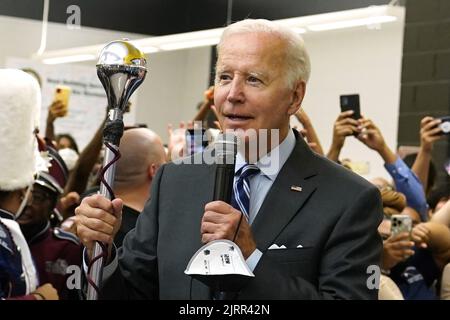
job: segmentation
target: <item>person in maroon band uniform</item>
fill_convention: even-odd
[[[64,231],[58,228],[51,228],[50,223],[50,217],[54,211],[59,196],[64,190],[53,176],[46,172],[40,171],[37,176],[33,188],[33,201],[25,210],[18,222],[30,248],[36,267],[41,282],[52,284],[58,292],[60,299],[79,299],[78,290],[69,288],[66,283],[71,273],[67,273],[67,268],[72,265],[81,266],[82,248],[78,239],[74,234]],[[51,165],[56,165],[54,161]]]

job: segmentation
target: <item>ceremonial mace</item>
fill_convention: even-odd
[[[147,72],[145,55],[142,52],[129,42],[125,40],[117,40],[109,43],[102,49],[96,67],[98,76],[106,92],[108,103],[108,117],[103,132],[103,139],[105,146],[105,154],[103,164],[103,168],[100,173],[101,177],[100,194],[111,200],[114,199],[113,185],[116,163],[120,156],[119,148],[120,140],[123,134],[124,127],[123,120],[123,113],[131,96],[144,80]],[[100,242],[96,242],[92,259],[88,269],[88,283],[87,300],[97,300],[102,277],[103,268],[107,254],[107,246]]]

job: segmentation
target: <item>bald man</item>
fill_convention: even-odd
[[[124,205],[121,227],[114,240],[117,247],[120,247],[125,236],[135,226],[138,215],[143,209],[145,202],[149,199],[152,181],[159,167],[165,163],[165,153],[162,141],[158,135],[152,131],[146,128],[134,128],[125,131],[120,144],[121,157],[117,164],[116,169],[114,185],[114,192],[116,197],[123,199]]]

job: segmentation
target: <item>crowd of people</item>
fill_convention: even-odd
[[[439,126],[440,119],[427,116],[420,122],[420,145],[418,153],[402,159],[386,141],[376,123],[367,115],[355,120],[351,111],[340,112],[334,124],[331,148],[325,153],[311,120],[301,106],[311,70],[308,54],[300,36],[268,21],[247,19],[227,26],[218,46],[215,85],[206,90],[193,118],[177,128],[168,125],[169,139],[165,145],[159,135],[148,128],[126,126],[121,142],[121,157],[117,164],[114,181],[115,199],[111,201],[98,194],[103,156],[102,132],[104,120],[87,146],[80,151],[75,140],[70,134],[55,134],[54,124],[63,116],[61,103],[55,100],[49,108],[45,130],[39,131],[36,124],[41,102],[39,83],[31,75],[19,70],[0,69],[0,148],[2,155],[0,162],[0,299],[85,299],[85,286],[70,289],[67,284],[69,266],[79,266],[83,271],[93,258],[93,245],[97,240],[110,245],[100,295],[103,299],[221,299],[215,292],[202,283],[187,276],[184,271],[191,257],[202,245],[218,239],[228,239],[236,243],[254,277],[242,288],[227,296],[236,299],[382,299],[390,300],[450,299],[450,176],[437,181],[432,156],[433,144],[446,137]],[[280,137],[256,163],[249,163],[249,154],[237,154],[232,202],[213,201],[214,165],[176,164],[180,158],[192,156],[186,137],[186,130],[207,128],[211,146],[220,131],[242,129],[277,129]],[[356,139],[379,154],[391,179],[377,178],[368,181],[358,176],[340,155],[347,139]],[[374,289],[367,286],[367,267],[380,266],[379,285]],[[394,232],[399,215],[412,223],[410,230]],[[265,160],[273,161],[275,152],[278,160],[275,172],[268,173],[260,164]],[[300,123],[302,128],[292,128],[289,123],[294,116]],[[244,135],[243,142],[249,144],[252,138]]]

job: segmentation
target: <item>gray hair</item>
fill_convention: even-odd
[[[287,45],[286,58],[286,72],[287,84],[292,89],[298,80],[302,80],[308,82],[310,76],[311,68],[310,59],[304,44],[304,41],[302,37],[289,28],[278,23],[263,19],[246,19],[232,24],[226,27],[217,46],[217,51],[219,56],[223,41],[230,35],[257,32],[273,34],[286,41]]]

